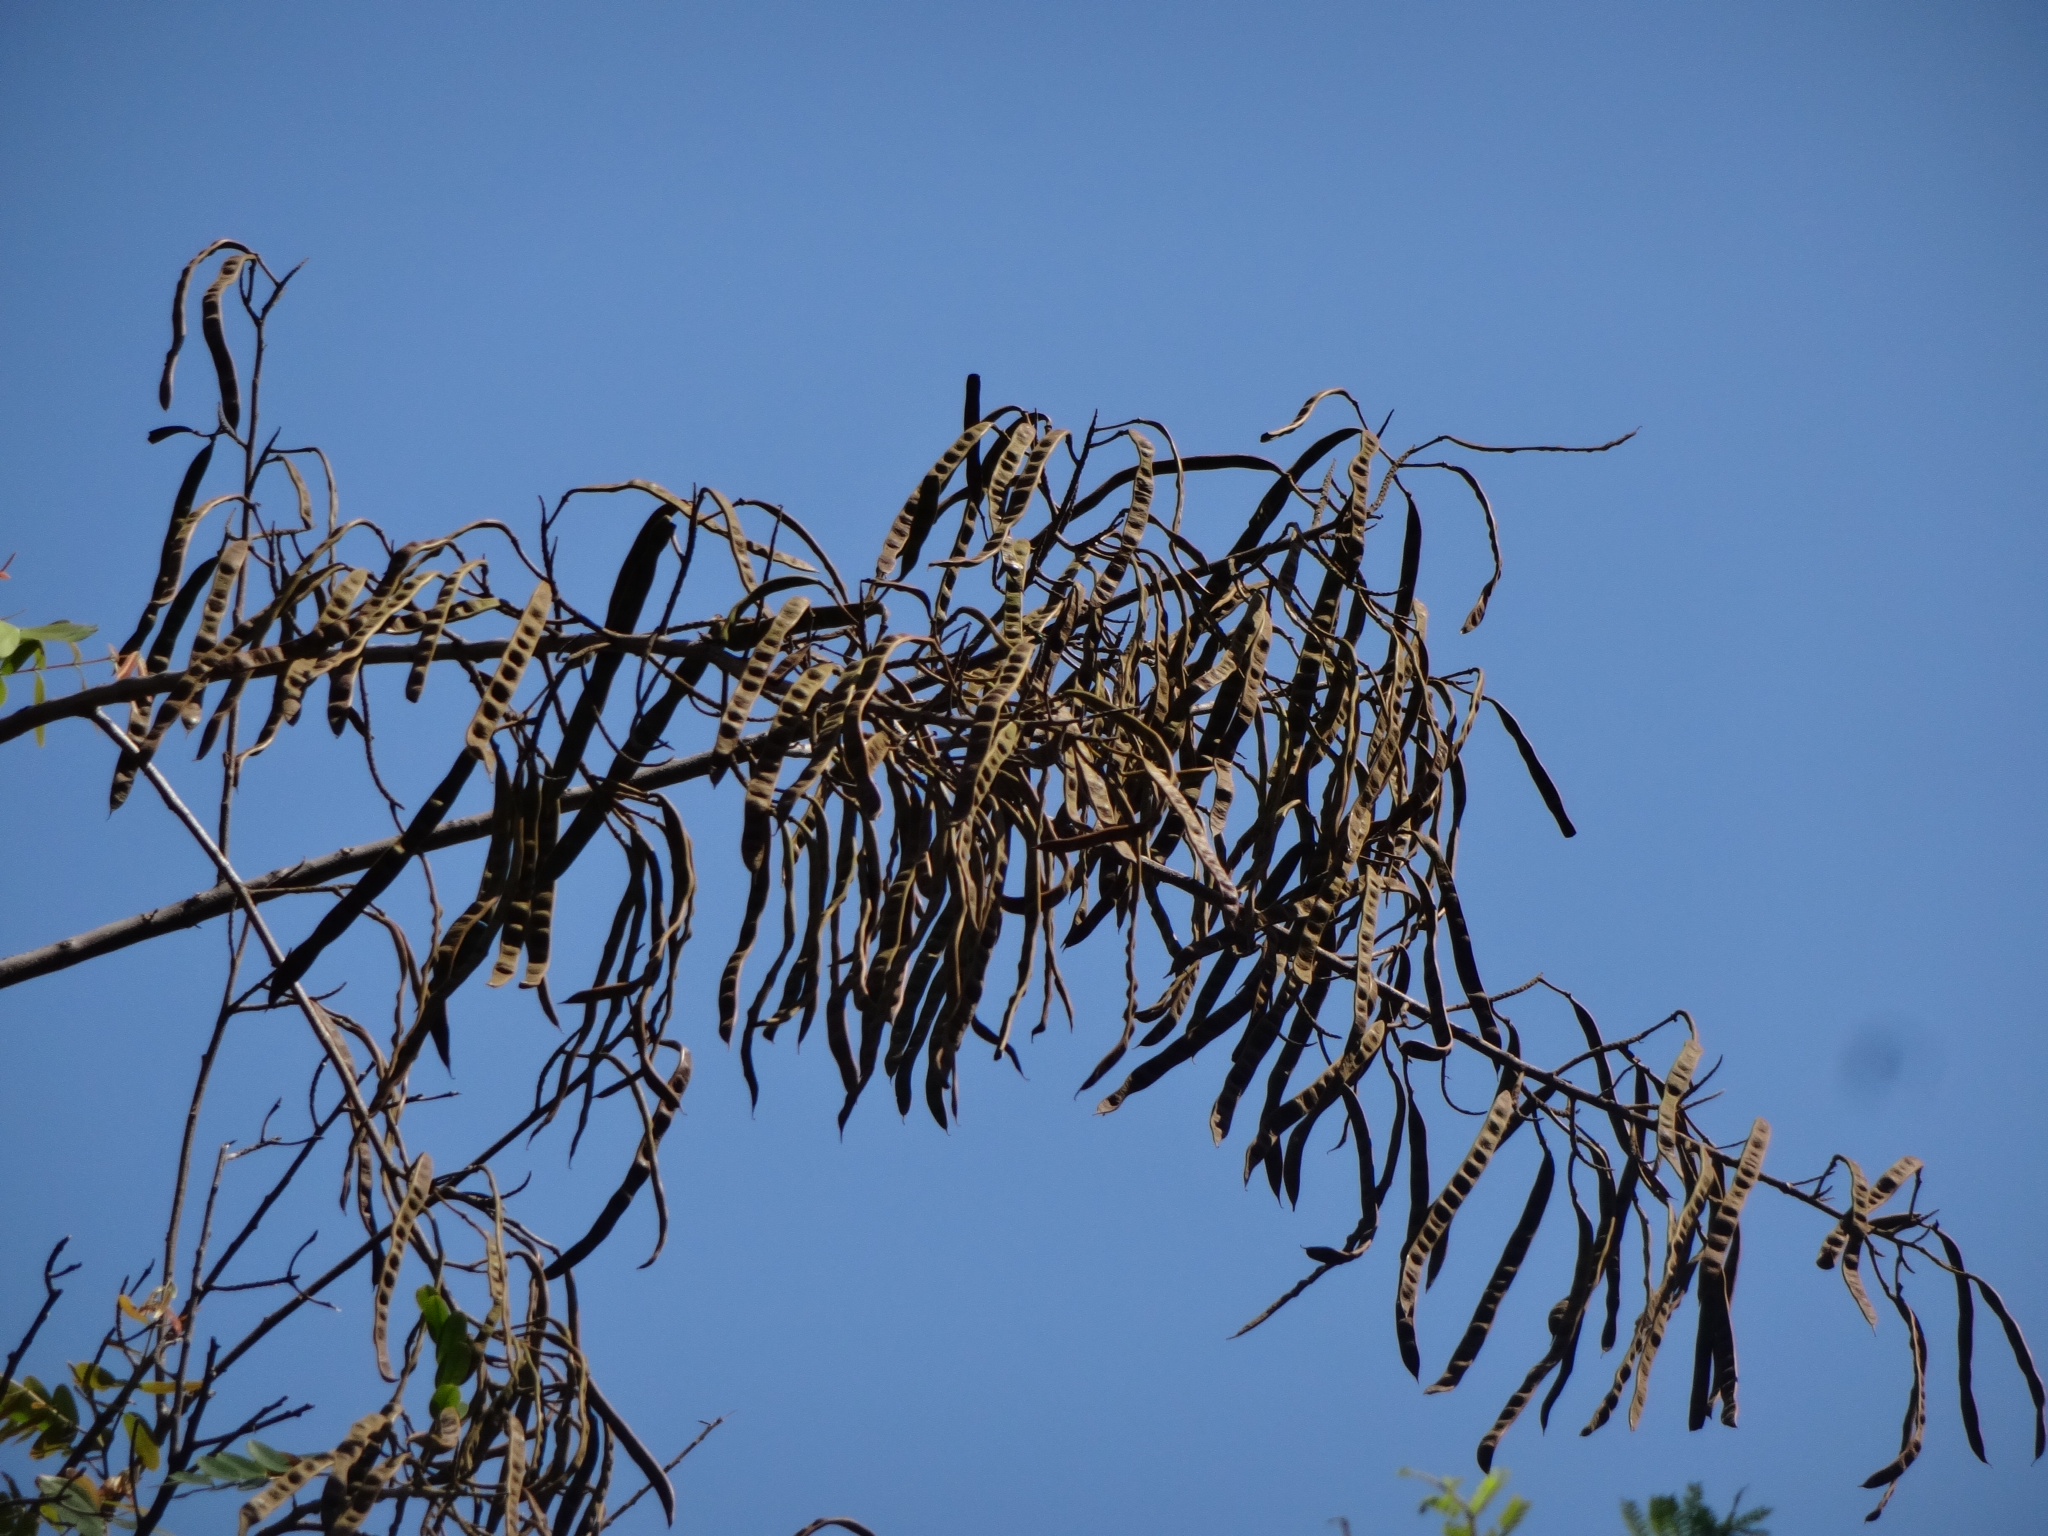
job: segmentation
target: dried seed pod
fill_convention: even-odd
[[[526,1471],[524,1429],[517,1415],[507,1417],[505,1428],[506,1442],[504,1454],[503,1489],[504,1528],[507,1536],[518,1536],[521,1524],[521,1509]]]
[[[377,1466],[359,1479],[349,1488],[338,1512],[326,1529],[330,1536],[346,1536],[360,1527],[391,1481],[411,1463],[410,1454],[401,1452]]]
[[[1483,1347],[1504,1298],[1519,1272],[1547,1209],[1555,1177],[1555,1158],[1546,1146],[1540,1167],[1524,1206],[1464,1333],[1441,1377],[1425,1390],[1432,1394],[1455,1389]]]
[[[391,1364],[388,1346],[388,1331],[390,1307],[415,1224],[428,1205],[432,1195],[433,1163],[430,1155],[422,1153],[411,1169],[406,1190],[393,1216],[383,1270],[377,1278],[374,1297],[373,1342],[380,1372],[387,1381],[397,1381],[397,1375]]]
[[[239,428],[241,420],[240,386],[234,360],[226,339],[223,315],[223,295],[240,277],[249,260],[245,254],[236,253],[224,260],[217,276],[202,297],[202,333],[215,368],[221,419],[230,430]]]
[[[967,426],[953,444],[937,461],[897,515],[882,545],[875,569],[875,580],[887,580],[894,572],[898,561],[915,542],[921,542],[922,532],[937,517],[939,497],[945,485],[984,435],[992,429],[992,422],[976,421]]]
[[[463,580],[483,562],[469,560],[443,579],[442,589],[421,628],[417,656],[409,670],[405,693],[408,702],[417,702],[421,697],[443,635],[450,621]]]
[[[1669,1166],[1675,1159],[1678,1140],[1678,1121],[1683,1101],[1690,1088],[1692,1076],[1702,1056],[1702,1048],[1696,1034],[1683,1045],[1665,1080],[1658,1110],[1657,1145],[1661,1161]]]
[[[1154,491],[1154,447],[1147,438],[1134,430],[1130,434],[1138,455],[1138,470],[1132,482],[1131,499],[1119,533],[1117,549],[1097,584],[1095,594],[1098,604],[1115,594],[1147,530]]]
[[[771,669],[792,629],[810,607],[809,599],[799,595],[791,598],[781,607],[752,651],[741,678],[731,695],[720,719],[714,751],[718,758],[729,759],[737,748],[748,718],[768,679]]]
[[[1397,1295],[1396,1333],[1404,1364],[1419,1378],[1420,1358],[1414,1322],[1425,1266],[1432,1251],[1444,1240],[1459,1209],[1487,1168],[1495,1152],[1518,1123],[1515,1090],[1504,1087],[1497,1095],[1469,1152],[1441,1194],[1429,1205],[1418,1229],[1404,1247]]]
[[[332,1532],[348,1507],[349,1485],[355,1477],[355,1469],[364,1452],[382,1439],[398,1414],[395,1406],[358,1419],[341,1442],[327,1457],[329,1476],[322,1498],[322,1527],[324,1532]]]
[[[323,1453],[301,1458],[242,1506],[238,1520],[238,1536],[245,1536],[251,1526],[259,1523],[291,1501],[315,1476],[334,1463],[333,1453]]]
[[[504,723],[524,673],[544,633],[554,598],[553,589],[545,580],[536,586],[465,733],[465,747],[490,770],[496,765],[490,739]]]
[[[178,588],[190,539],[204,513],[232,498],[216,498],[200,511],[193,511],[199,489],[210,466],[216,444],[209,439],[190,461],[175,495],[153,589],[133,634],[120,650],[125,655],[139,652],[164,604],[169,601]]]

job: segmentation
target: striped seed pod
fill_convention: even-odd
[[[495,770],[495,757],[490,738],[503,725],[526,668],[542,638],[555,596],[549,583],[542,581],[536,586],[465,733],[465,748],[489,769]]]
[[[391,1364],[388,1345],[388,1328],[390,1307],[414,1226],[426,1208],[432,1194],[433,1164],[430,1154],[422,1153],[412,1168],[405,1193],[394,1213],[384,1267],[377,1279],[374,1298],[373,1339],[379,1371],[388,1382],[398,1378]]]

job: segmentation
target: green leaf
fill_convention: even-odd
[[[68,1387],[60,1383],[48,1396],[50,1407],[59,1418],[69,1426],[75,1427],[78,1421],[78,1413],[75,1398]]]
[[[94,1493],[81,1477],[39,1476],[36,1481],[45,1501],[41,1507],[44,1519],[54,1526],[78,1531],[81,1536],[104,1536],[105,1522],[100,1515]]]
[[[442,1412],[452,1409],[459,1415],[463,1412],[460,1387],[452,1383],[438,1386],[430,1399],[429,1410],[436,1419]]]
[[[182,1484],[215,1487],[260,1488],[269,1482],[273,1474],[256,1461],[224,1451],[199,1458],[188,1471],[170,1474],[170,1480]]]
[[[160,1464],[160,1455],[158,1447],[148,1427],[138,1415],[131,1412],[124,1416],[135,1458],[146,1470],[156,1471]]]
[[[281,1451],[262,1442],[253,1439],[248,1442],[249,1458],[273,1476],[281,1475],[294,1467],[301,1458],[293,1454]]]
[[[0,620],[0,661],[4,661],[11,656],[21,641],[22,633],[20,628],[4,620]]]
[[[50,643],[76,644],[97,633],[97,627],[64,620],[57,620],[43,625],[25,628],[19,631],[23,638]]]

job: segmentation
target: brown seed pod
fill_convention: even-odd
[[[553,588],[545,580],[535,587],[465,733],[465,747],[490,770],[496,765],[490,739],[504,723],[526,669],[544,633],[554,600]]]
[[[412,1167],[404,1194],[393,1214],[384,1266],[376,1281],[373,1312],[373,1341],[379,1370],[386,1381],[397,1381],[397,1373],[392,1367],[388,1347],[388,1332],[390,1308],[414,1227],[432,1197],[433,1179],[433,1161],[430,1155],[422,1153]]]

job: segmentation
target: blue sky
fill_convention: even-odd
[[[535,6],[60,5],[7,0],[0,7],[0,552],[16,555],[0,616],[122,624],[147,582],[176,465],[146,446],[169,280],[192,250],[228,234],[305,268],[279,322],[272,409],[337,461],[347,508],[419,534],[601,478],[703,482],[783,502],[857,559],[949,433],[964,372],[1061,418],[1157,416],[1189,450],[1245,449],[1313,390],[1341,382],[1396,420],[1390,439],[1637,440],[1610,457],[1497,466],[1509,575],[1487,626],[1464,648],[1536,737],[1583,831],[1563,844],[1500,746],[1482,748],[1465,868],[1491,976],[1546,971],[1617,1023],[1690,1008],[1725,1067],[1729,1126],[1770,1116],[1779,1171],[1923,1155],[1944,1220],[2047,1342],[2041,1175],[2044,655],[2048,532],[2048,14],[2022,5]],[[1535,1345],[1552,1280],[1534,1281],[1465,1388],[1425,1400],[1392,1351],[1390,1260],[1355,1267],[1254,1338],[1225,1343],[1331,1225],[1242,1189],[1190,1090],[1100,1121],[1074,1098],[1105,1021],[1033,1047],[1027,1082],[983,1066],[952,1135],[865,1107],[842,1143],[831,1129],[830,1061],[775,1052],[757,1114],[703,1021],[689,1116],[670,1144],[679,1233],[657,1269],[611,1273],[593,1328],[617,1398],[660,1443],[730,1415],[680,1478],[688,1529],[770,1533],[844,1511],[890,1536],[1050,1529],[1289,1533],[1412,1528],[1401,1465],[1457,1471]],[[1640,1434],[1516,1431],[1503,1452],[1543,1531],[1619,1529],[1615,1501],[1698,1480],[1778,1506],[1780,1531],[1850,1530],[1868,1504],[1854,1483],[1889,1456],[1907,1383],[1896,1319],[1873,1341],[1813,1252],[1812,1222],[1757,1206],[1737,1311],[1745,1362],[1744,1428],[1687,1435],[1670,1380]],[[0,995],[1,1304],[20,1316],[40,1250],[66,1231],[89,1262],[69,1338],[158,1221],[176,1095],[207,1017],[213,949],[187,940]],[[8,952],[209,883],[151,804],[104,816],[105,747],[79,728],[7,752]],[[2008,1362],[1979,1355],[1995,1468],[1968,1461],[1938,1330],[1931,1449],[1885,1517],[1893,1531],[2027,1524],[2042,1505]],[[321,743],[295,742],[253,796],[247,858],[266,866],[363,832],[367,810],[293,796]],[[1449,603],[1477,582],[1481,543],[1454,528],[1431,547]],[[260,1042],[236,1081],[262,1093]]]

